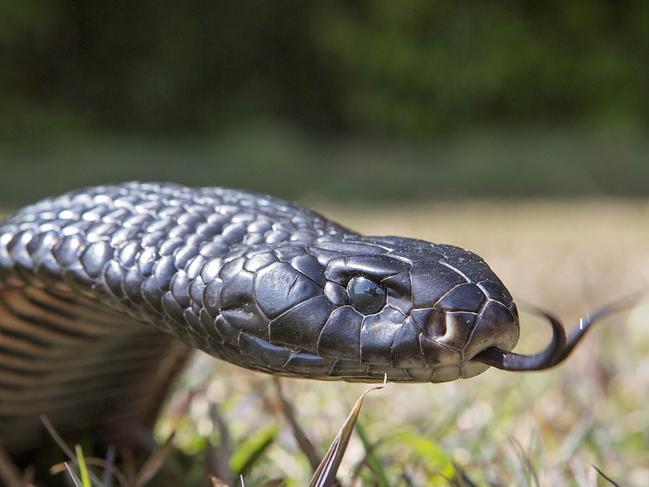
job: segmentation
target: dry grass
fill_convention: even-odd
[[[391,385],[368,401],[360,421],[365,442],[353,437],[339,478],[348,484],[357,470],[357,483],[408,485],[461,485],[462,474],[476,485],[532,485],[579,486],[608,485],[594,467],[624,485],[649,485],[649,408],[646,402],[649,385],[649,307],[638,307],[631,315],[614,317],[590,335],[579,351],[563,366],[545,373],[518,374],[492,370],[474,379],[445,384]],[[367,234],[394,234],[456,244],[476,251],[488,261],[517,298],[538,304],[558,313],[569,323],[576,321],[579,316],[615,298],[646,287],[649,276],[649,205],[645,202],[597,201],[590,203],[552,202],[443,204],[396,207],[346,208],[318,204],[323,213]],[[271,379],[200,356],[186,381],[202,391],[196,394],[178,432],[177,444],[188,452],[202,451],[206,442],[218,443],[218,436],[208,416],[208,403],[217,403],[235,442],[265,425],[279,421]],[[288,380],[283,388],[309,438],[323,453],[364,385]],[[280,433],[249,475],[251,486],[266,480],[281,478],[289,485],[304,485],[312,472],[308,458],[301,452],[288,425],[283,423]],[[525,315],[521,350],[534,351],[547,337],[545,326]],[[169,421],[161,421],[160,432],[168,430]],[[172,404],[178,404],[186,392],[179,392]]]

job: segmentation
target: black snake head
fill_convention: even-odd
[[[223,285],[219,290],[220,312],[215,324],[226,347],[215,347],[216,354],[232,362],[270,372],[329,379],[339,378],[355,381],[380,381],[386,373],[389,380],[411,382],[440,382],[475,376],[489,367],[473,359],[475,355],[491,347],[510,351],[517,343],[519,331],[517,310],[508,291],[482,259],[471,252],[455,247],[402,238],[355,237],[342,240],[324,238],[308,244],[285,243],[248,252],[225,265],[221,274]]]

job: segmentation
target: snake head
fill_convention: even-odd
[[[488,365],[471,359],[480,352],[492,348],[511,350],[517,342],[519,333],[518,314],[510,294],[499,279],[480,257],[461,248],[402,238],[374,238],[368,237],[330,247],[323,241],[319,248],[344,250],[346,255],[327,260],[325,275],[331,288],[344,289],[340,306],[328,324],[332,338],[341,335],[334,330],[348,330],[347,338],[333,341],[328,350],[318,350],[325,354],[335,353],[340,345],[353,343],[346,358],[356,357],[373,374],[387,374],[390,380],[426,382],[439,382],[471,377],[485,370]],[[352,341],[351,330],[358,338]]]
[[[204,291],[203,300],[210,317],[214,318],[213,346],[206,351],[235,363],[272,373],[316,378],[371,382],[381,381],[387,373],[388,380],[408,382],[439,382],[474,376],[489,367],[472,358],[489,347],[510,351],[518,340],[518,315],[510,295],[501,282],[480,257],[460,248],[401,238],[375,238],[353,236],[343,240],[325,237],[307,244],[286,242],[245,252],[219,267],[217,275]]]

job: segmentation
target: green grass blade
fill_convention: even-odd
[[[75,454],[67,445],[55,429],[45,414],[40,416],[41,421],[49,434],[54,441],[64,454],[68,457],[72,464],[78,467],[78,460]],[[101,481],[91,472],[87,471],[88,475],[96,485],[101,485]],[[70,468],[66,466],[69,473]]]
[[[411,449],[415,456],[424,460],[429,470],[439,474],[447,479],[451,479],[455,478],[457,473],[453,460],[450,455],[443,450],[436,441],[428,437],[416,434],[408,431],[405,431],[394,436],[395,440],[407,445]]]
[[[92,487],[92,483],[91,483],[83,451],[80,445],[75,445],[75,451],[78,464],[79,471],[81,476],[81,482],[83,487]]]
[[[271,424],[255,432],[235,448],[230,459],[230,466],[232,471],[238,476],[245,475],[262,455],[268,447],[272,444],[278,433],[279,429],[277,425]]]

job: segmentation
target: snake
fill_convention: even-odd
[[[122,441],[134,427],[152,426],[173,380],[195,349],[242,367],[279,376],[359,382],[443,382],[476,376],[492,366],[512,371],[542,370],[565,359],[595,319],[585,322],[567,338],[560,321],[548,314],[553,333],[549,346],[532,356],[512,352],[519,339],[519,313],[509,291],[482,258],[460,247],[403,237],[362,235],[297,204],[264,194],[218,187],[193,188],[171,183],[130,182],[76,190],[29,205],[0,222],[0,442],[10,454],[37,450],[47,439],[40,417],[44,414],[62,437],[92,432],[109,441]]]

